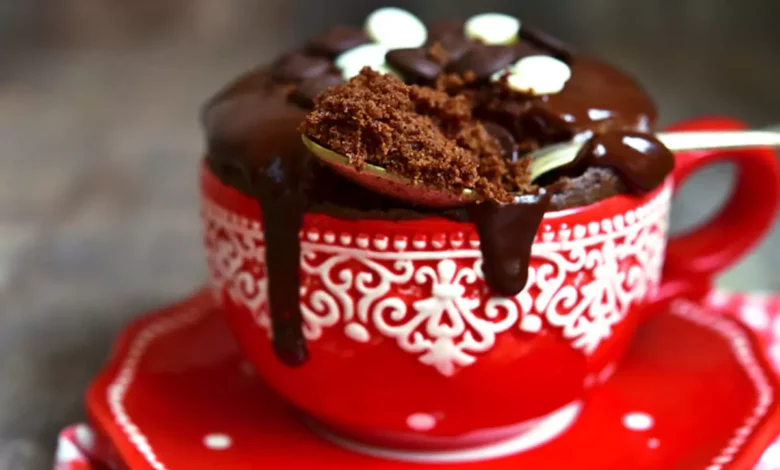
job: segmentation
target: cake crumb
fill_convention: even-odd
[[[510,162],[504,158],[498,142],[472,114],[473,104],[466,95],[451,96],[442,90],[429,87],[404,84],[400,79],[388,74],[381,74],[367,67],[345,84],[331,88],[315,99],[315,107],[300,126],[299,131],[326,147],[348,157],[351,164],[360,169],[367,163],[381,166],[414,182],[458,194],[466,188],[474,189],[479,199],[500,202],[514,201],[514,193],[532,193],[537,189],[530,181],[529,161],[525,157]]]
[[[430,47],[427,52],[428,57],[438,64],[446,64],[450,58],[449,54],[439,42],[434,42]]]

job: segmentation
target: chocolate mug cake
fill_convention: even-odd
[[[237,79],[208,101],[201,114],[207,138],[206,162],[210,170],[224,183],[257,200],[262,212],[274,350],[281,361],[294,367],[308,360],[299,301],[299,233],[305,213],[322,213],[345,219],[414,220],[433,216],[474,223],[480,238],[486,283],[497,296],[514,296],[524,289],[533,239],[545,212],[587,205],[619,194],[651,191],[662,183],[673,167],[674,157],[653,135],[657,112],[651,99],[633,79],[616,68],[507,15],[481,14],[466,21],[426,25],[399,9],[381,9],[368,18],[365,30],[338,25],[271,63]],[[371,163],[425,185],[457,193],[466,188],[474,190],[477,199],[458,207],[434,208],[385,196],[348,180],[315,158],[301,142],[301,134],[349,158],[356,167]],[[574,140],[588,141],[574,162],[531,182],[526,153],[544,146]]]

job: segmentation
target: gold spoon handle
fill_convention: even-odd
[[[535,151],[528,155],[531,159],[530,170],[530,178],[532,182],[542,175],[562,167],[574,161],[579,151],[584,144],[567,142],[568,143],[555,144],[543,147]]]
[[[765,130],[747,130],[745,131],[699,131],[658,133],[657,137],[666,147],[675,152],[682,151],[716,149],[733,149],[751,147],[780,147],[780,132]],[[565,143],[545,147],[532,153],[531,174],[532,180],[548,172],[564,166],[572,162],[584,143]]]

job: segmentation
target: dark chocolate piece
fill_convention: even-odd
[[[290,95],[290,100],[295,103],[305,108],[312,108],[314,105],[314,98],[330,87],[343,83],[343,79],[340,75],[330,74],[325,74],[303,80]]]
[[[274,79],[285,82],[293,82],[323,74],[332,67],[331,61],[325,58],[296,52],[283,56],[272,65],[272,75]]]
[[[497,46],[475,45],[462,58],[455,62],[450,67],[450,71],[454,73],[462,74],[470,71],[474,73],[479,80],[484,80],[489,78],[494,73],[503,69],[513,63],[515,58],[515,52],[512,46]]]
[[[475,46],[475,43],[467,38],[461,33],[454,33],[452,34],[447,34],[442,36],[436,41],[448,54],[450,61],[457,61],[463,57],[467,52]]]
[[[442,47],[440,43],[437,42],[427,48],[427,55],[429,59],[442,66],[443,66],[451,61],[451,57],[449,53]]]
[[[414,81],[432,81],[442,72],[442,64],[437,62],[430,57],[428,52],[428,48],[424,48],[397,49],[389,51],[386,55],[386,61],[391,67],[401,73],[404,77],[408,77]]]
[[[515,53],[515,59],[516,61],[529,56],[542,55],[551,55],[549,51],[546,51],[536,46],[528,41],[522,40],[513,45]]]
[[[461,21],[445,21],[432,24],[428,29],[428,44],[431,45],[438,43],[448,54],[450,61],[457,61],[470,49],[475,45],[475,42],[466,37],[464,33],[464,23]]]
[[[576,50],[569,44],[544,32],[539,29],[529,25],[523,24],[519,33],[521,40],[526,40],[543,50],[547,50],[561,60],[567,61],[576,54]]]
[[[343,26],[336,26],[324,33],[310,40],[307,44],[307,49],[316,54],[321,54],[332,58],[348,50],[363,44],[370,42],[364,31],[358,28]]]

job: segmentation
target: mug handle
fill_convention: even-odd
[[[710,290],[714,276],[732,265],[757,244],[770,229],[777,213],[780,196],[780,166],[777,155],[771,148],[749,148],[736,150],[713,150],[680,152],[675,155],[675,168],[672,174],[675,194],[686,179],[696,171],[712,163],[724,161],[733,162],[737,167],[735,183],[731,194],[724,206],[710,220],[688,232],[671,237],[667,246],[663,277],[658,301],[669,300],[681,295],[690,298],[702,297]],[[711,117],[691,120],[672,126],[669,131],[738,130],[748,128],[745,123],[726,117]]]

